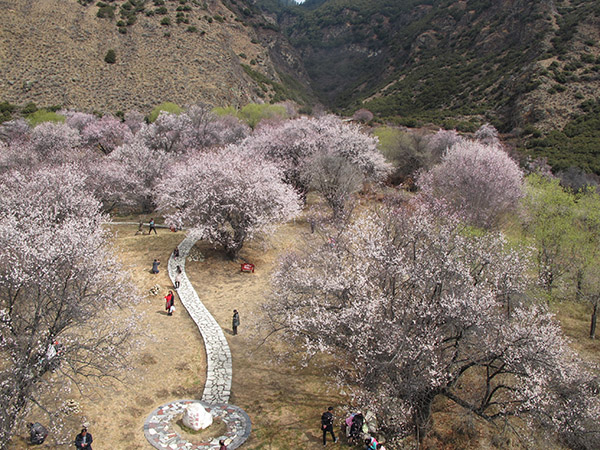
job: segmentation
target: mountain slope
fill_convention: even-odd
[[[93,3],[85,6],[74,0],[32,0],[24,2],[0,0],[3,19],[0,24],[0,99],[19,104],[33,102],[39,105],[58,105],[86,110],[111,111],[137,109],[144,111],[163,101],[171,101],[183,105],[199,101],[215,105],[243,105],[249,102],[271,100],[276,94],[272,86],[282,83],[267,50],[258,42],[254,29],[243,24],[220,0],[205,2],[118,0],[106,4],[115,17],[98,18],[100,8]],[[254,74],[265,76],[269,83],[258,83],[241,64],[251,65]],[[104,59],[108,49],[115,49],[116,63],[108,64]],[[139,8],[133,19],[118,14]],[[287,90],[282,86],[278,99],[285,99]],[[134,22],[126,25],[118,20]],[[163,24],[168,17],[171,25]]]
[[[335,108],[349,110],[365,107],[382,116],[415,116],[438,120],[448,117],[486,116],[506,131],[533,122],[545,130],[564,125],[577,110],[577,103],[593,97],[598,86],[598,31],[600,27],[600,3],[593,0],[309,0],[303,5],[276,9],[280,26],[291,42],[301,53],[313,87],[323,101]],[[584,77],[571,71],[563,80],[562,72],[575,62],[580,72],[589,71]],[[272,0],[259,0],[264,7],[273,10]],[[547,68],[555,60],[558,65],[549,75]]]

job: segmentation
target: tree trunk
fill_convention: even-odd
[[[581,300],[581,296],[583,279],[583,270],[579,269],[576,274],[576,301],[580,301]]]
[[[414,405],[415,411],[413,415],[415,430],[415,436],[419,446],[428,433],[432,429],[433,423],[431,415],[431,406],[436,395],[434,392],[423,394],[423,399]]]
[[[595,302],[593,305],[593,309],[591,318],[590,331],[590,337],[591,339],[595,339],[596,326],[597,320],[597,316],[598,304]]]
[[[227,241],[227,245],[225,249],[228,257],[232,260],[236,260],[239,254],[239,253],[243,246],[246,236],[245,230],[234,230],[233,238]]]

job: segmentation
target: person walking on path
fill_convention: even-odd
[[[165,308],[167,311],[167,315],[171,316],[174,310],[174,295],[172,291],[168,291],[170,292],[164,297],[166,301],[166,305]]]
[[[92,445],[93,439],[91,433],[87,433],[87,428],[83,428],[80,434],[76,435],[75,444],[76,449],[81,450],[92,450]]]
[[[182,270],[180,266],[177,266],[176,269],[176,274],[174,282],[174,285],[175,289],[179,289],[181,281],[182,275]]]
[[[152,217],[149,222],[149,230],[148,234],[150,235],[152,231],[154,231],[156,235],[157,233],[154,220]]]
[[[156,259],[153,260],[152,266],[151,273],[156,274],[160,273],[159,272],[158,266],[160,265],[160,260]]]
[[[232,323],[232,327],[233,335],[237,335],[237,329],[240,324],[240,320],[238,311],[235,308],[233,311]]]
[[[326,446],[326,432],[330,432],[334,443],[338,443],[338,438],[336,438],[334,433],[333,426],[334,419],[333,412],[334,407],[330,406],[321,416],[321,427],[323,434],[323,446]]]
[[[225,444],[224,440],[219,440],[219,446],[220,444],[219,450],[227,450],[227,446]]]

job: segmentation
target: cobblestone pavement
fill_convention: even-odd
[[[185,259],[197,239],[190,234],[179,244],[179,258],[170,257],[168,264],[169,277],[174,281],[176,274],[176,268],[179,264],[183,272],[180,286],[177,290],[181,302],[197,325],[205,343],[207,362],[207,370],[206,383],[201,401],[211,404],[228,403],[231,389],[232,369],[231,353],[223,331],[214,318],[202,303],[188,278],[185,274]]]
[[[197,400],[179,400],[161,406],[151,413],[144,425],[144,433],[148,441],[156,448],[170,450],[195,450],[218,449],[220,439],[224,440],[229,449],[237,449],[250,435],[250,419],[244,411],[236,406],[223,404],[217,405],[210,405]],[[192,443],[180,437],[174,429],[173,422],[176,417],[181,415],[186,407],[193,403],[199,403],[215,418],[220,418],[227,426],[227,432],[220,436],[208,438],[201,442]]]
[[[181,266],[182,272],[180,286],[177,290],[181,302],[197,325],[205,344],[207,367],[206,383],[201,401],[195,400],[180,400],[163,405],[149,415],[145,422],[144,429],[145,436],[154,447],[163,450],[177,450],[218,449],[218,439],[225,439],[228,449],[232,450],[240,446],[249,436],[251,428],[250,418],[242,409],[228,403],[231,391],[232,371],[231,353],[223,331],[214,318],[202,303],[185,273],[185,263],[187,255],[198,239],[191,234],[186,237],[179,245],[179,257],[170,257],[168,264],[168,271],[170,278],[174,282],[177,266]],[[181,438],[175,431],[171,422],[174,417],[182,413],[187,405],[195,402],[201,403],[214,417],[219,417],[228,425],[227,434],[199,443],[191,443]]]

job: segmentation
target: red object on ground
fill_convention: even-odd
[[[241,266],[241,272],[250,272],[254,273],[254,264],[246,263],[242,263]]]

